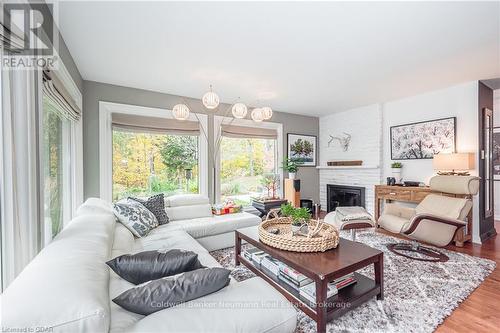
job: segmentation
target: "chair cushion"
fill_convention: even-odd
[[[479,182],[480,178],[476,176],[466,176],[444,175],[438,175],[430,178],[430,186],[432,190],[446,193],[459,194],[470,194],[474,195],[478,193],[479,187]]]
[[[210,202],[208,197],[198,194],[181,194],[177,195],[170,196],[165,198],[165,206],[168,207],[193,206],[191,205],[202,205],[209,204]]]
[[[428,194],[422,201],[415,209],[417,214],[422,214],[426,213],[452,219],[463,219],[468,213],[471,207],[472,206],[467,203],[471,200],[460,198],[450,197],[446,196],[433,194]]]
[[[389,231],[394,233],[398,233],[403,232],[407,228],[409,224],[409,220],[405,218],[393,215],[388,214],[384,214],[380,216],[378,223],[380,226]]]

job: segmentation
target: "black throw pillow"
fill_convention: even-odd
[[[141,252],[133,255],[128,254],[117,257],[107,262],[107,265],[117,274],[124,279],[136,285],[149,281],[205,267],[198,261],[198,255],[191,251],[186,251],[177,249],[173,249],[168,251],[164,251],[158,250]]]
[[[142,285],[129,289],[113,299],[114,303],[129,311],[143,315],[148,315],[161,310],[167,308],[213,293],[227,286],[230,281],[229,277],[230,271],[226,269],[217,267],[215,268],[209,268],[199,269],[173,277],[169,277],[151,281]]]
[[[132,197],[128,197],[128,199],[138,202],[148,209],[157,218],[159,225],[161,225],[169,223],[169,219],[165,209],[164,194],[160,194],[154,195],[145,200],[138,198]]]

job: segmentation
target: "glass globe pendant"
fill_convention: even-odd
[[[273,112],[271,108],[269,107],[264,107],[262,108],[261,108],[264,118],[264,120],[268,120],[272,118]]]
[[[251,118],[256,122],[262,122],[264,119],[264,115],[262,109],[258,108],[256,108],[252,110],[251,114]]]
[[[247,111],[248,110],[246,105],[242,103],[237,103],[232,106],[232,113],[234,117],[240,119],[245,118]]]
[[[172,113],[175,119],[180,120],[185,120],[189,118],[190,111],[187,105],[183,104],[178,104],[174,106],[172,110]]]
[[[215,93],[212,90],[212,86],[210,86],[210,91],[204,94],[202,98],[202,102],[204,106],[208,109],[212,110],[216,108],[219,105],[220,101],[219,96]]]

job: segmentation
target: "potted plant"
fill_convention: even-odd
[[[310,218],[311,218],[311,215],[308,209],[304,207],[300,208],[294,208],[294,210],[291,216],[292,218],[292,232],[295,233],[299,231],[302,227],[308,223]]]
[[[391,165],[392,172],[393,176],[396,180],[397,183],[400,183],[402,179],[401,174],[401,170],[403,166],[402,163],[398,162],[393,162]]]
[[[295,175],[298,170],[298,166],[297,162],[291,159],[287,158],[283,161],[282,165],[282,169],[288,172],[289,174],[289,179],[295,179]]]
[[[281,215],[284,217],[292,217],[292,215],[295,209],[295,207],[293,207],[291,203],[286,203],[288,204],[282,204],[280,208],[281,208]]]

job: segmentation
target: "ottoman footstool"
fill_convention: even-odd
[[[337,207],[336,211],[333,211],[327,214],[324,219],[324,222],[334,225],[338,230],[351,230],[351,238],[354,242],[356,238],[356,233],[357,229],[371,228],[375,227],[375,223],[371,215],[366,211],[364,207],[354,206],[356,207]]]

